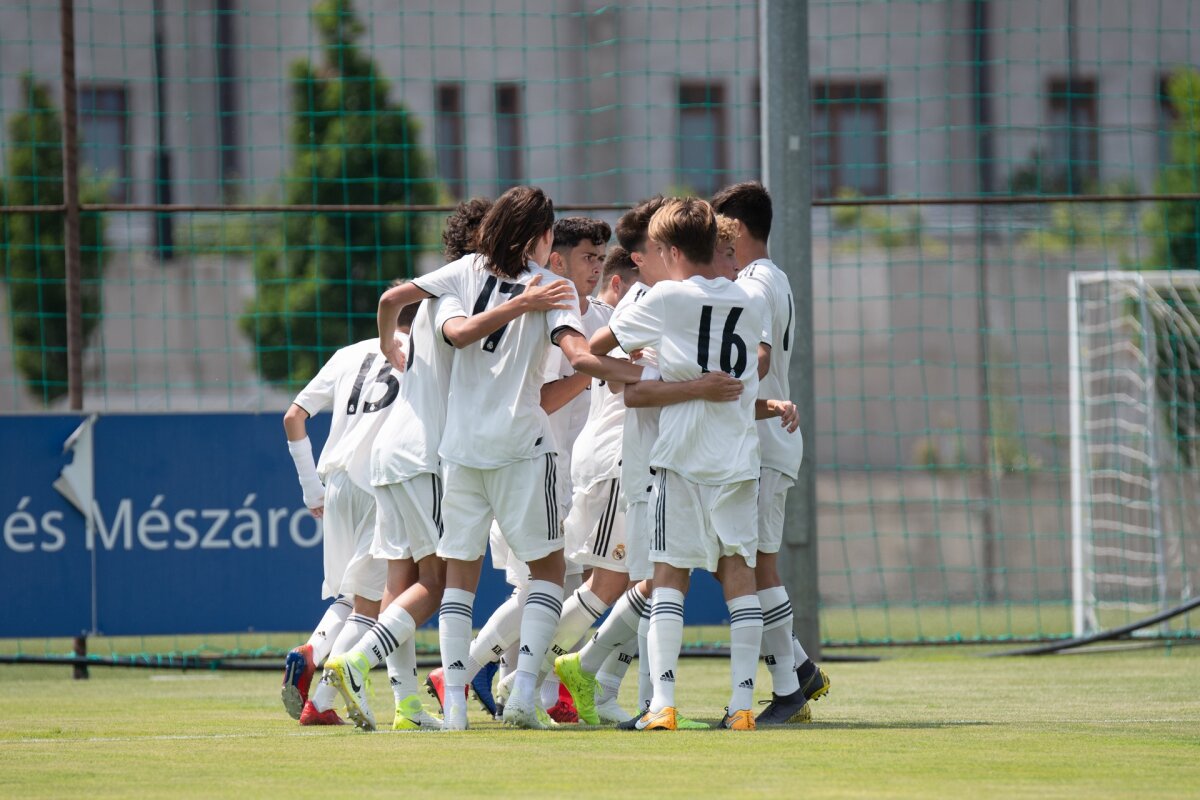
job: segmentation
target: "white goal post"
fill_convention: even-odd
[[[1075,637],[1148,615],[1193,596],[1193,578],[1200,573],[1200,439],[1200,272],[1196,271],[1073,272],[1069,287],[1069,356],[1072,541],[1072,616]]]

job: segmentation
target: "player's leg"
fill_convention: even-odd
[[[372,552],[388,558],[391,594],[396,595],[380,615],[378,621],[344,658],[331,661],[333,676],[351,708],[351,716],[364,727],[363,720],[374,722],[363,690],[369,670],[383,661],[389,661],[389,678],[398,678],[398,685],[394,685],[398,709],[395,728],[429,727],[437,722],[420,708],[415,678],[415,629],[433,615],[441,599],[445,582],[445,565],[434,553],[441,531],[441,483],[437,475],[422,475],[405,482],[377,488],[377,494],[384,525],[378,526]]]
[[[756,726],[752,712],[755,678],[762,639],[763,611],[758,596],[754,568],[759,537],[758,524],[758,481],[749,480],[724,486],[704,487],[708,519],[720,548],[716,572],[721,583],[730,618],[731,698],[720,727],[736,730],[752,730]]]
[[[488,475],[488,493],[501,528],[514,555],[530,566],[529,592],[522,615],[520,638],[521,643],[512,691],[505,708],[504,719],[506,723],[520,727],[544,727],[538,718],[535,697],[537,676],[561,616],[565,566],[553,453],[509,465]]]
[[[614,724],[630,719],[630,714],[618,701],[619,689],[626,673],[637,654],[637,639],[635,635],[611,652],[595,674],[595,710],[600,724]]]
[[[326,660],[334,641],[353,609],[353,598],[339,596],[329,606],[306,643],[290,650],[285,660],[285,669],[281,692],[282,702],[289,715],[298,720],[308,699],[312,679],[316,671]]]

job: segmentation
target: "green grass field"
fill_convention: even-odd
[[[719,731],[640,734],[573,728],[544,732],[508,731],[475,713],[472,731],[459,734],[362,734],[350,729],[301,729],[281,711],[275,673],[189,673],[93,668],[91,681],[72,681],[65,667],[0,666],[0,762],[3,766],[2,796],[21,797],[231,796],[368,797],[399,794],[586,797],[642,794],[697,797],[766,794],[783,797],[908,796],[1088,796],[1197,797],[1200,788],[1200,646],[1019,660],[984,659],[972,648],[892,652],[880,663],[830,663],[833,691],[815,705],[813,725],[740,734]],[[682,713],[702,720],[718,717],[727,697],[725,661],[692,659],[681,664],[679,687]],[[390,721],[392,705],[385,678],[376,672],[374,706],[382,721]]]

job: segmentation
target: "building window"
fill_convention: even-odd
[[[839,190],[852,190],[862,196],[879,196],[887,193],[886,97],[883,84],[879,82],[848,82],[814,84],[812,95],[811,133],[813,168],[813,191],[815,196],[823,198],[835,196]]]
[[[685,84],[680,84],[677,162],[677,182],[704,196],[712,195],[723,183],[723,174],[726,168],[725,161],[725,100],[723,86],[709,84]]]
[[[114,203],[127,200],[129,186],[126,91],[122,88],[82,87],[78,90],[80,155],[83,171],[96,181],[106,181],[109,185],[109,197]]]
[[[495,99],[497,171],[497,195],[522,182],[523,174],[521,151],[522,145],[521,127],[523,122],[521,114],[521,88],[513,84],[498,84],[495,88]]]
[[[237,85],[234,32],[236,11],[235,0],[217,0],[215,18],[216,53],[215,57],[217,85],[218,121],[217,129],[219,153],[218,165],[222,196],[227,200],[237,197],[236,182],[239,178],[239,154],[237,132],[237,114],[236,91]]]
[[[461,84],[440,84],[436,88],[435,124],[435,146],[438,175],[454,198],[462,198],[465,193],[464,168],[464,155],[463,94]]]
[[[1085,184],[1097,182],[1099,178],[1097,97],[1095,79],[1075,79],[1074,83],[1065,79],[1052,79],[1048,88],[1048,113],[1049,145],[1046,154],[1047,167],[1055,182],[1064,191],[1072,193],[1083,190]]]
[[[1159,78],[1157,87],[1158,91],[1156,109],[1157,151],[1159,164],[1163,166],[1170,165],[1172,158],[1171,146],[1173,129],[1179,119],[1178,110],[1175,106],[1169,94],[1169,85],[1173,76],[1168,74]]]

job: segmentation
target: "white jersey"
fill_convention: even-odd
[[[583,391],[562,407],[549,415],[550,426],[559,453],[562,474],[570,476],[572,448],[588,419],[594,380]],[[580,316],[584,335],[588,339],[607,324],[613,312],[612,307],[594,298],[588,297],[588,309]],[[575,372],[565,354],[556,347],[549,351],[544,377],[546,383],[573,376]]]
[[[736,283],[752,296],[761,300],[766,317],[765,321],[773,346],[767,375],[759,382],[758,399],[790,400],[789,363],[793,335],[794,307],[791,289],[786,274],[768,259],[759,259],[746,266],[738,275]],[[775,418],[757,421],[761,452],[762,467],[776,470],[795,479],[798,473],[803,453],[803,440],[801,435],[787,432]]]
[[[588,415],[584,426],[574,443],[571,465],[571,479],[575,487],[586,488],[599,481],[610,480],[620,476],[622,466],[622,444],[626,411],[622,393],[610,391],[606,381],[596,378],[591,382]],[[609,354],[619,358],[623,353],[617,348]]]
[[[438,451],[445,427],[446,404],[454,348],[445,341],[439,324],[451,316],[462,316],[457,301],[450,297],[446,300],[429,299],[421,302],[406,342],[407,363],[395,409],[381,428],[372,448],[370,471],[371,485],[378,486],[396,484],[423,474],[440,472]]]
[[[367,492],[371,491],[370,470],[371,447],[377,433],[390,415],[401,389],[402,375],[393,368],[380,351],[378,337],[356,343],[338,350],[293,401],[311,416],[327,408],[332,408],[332,420],[329,434],[320,456],[317,471],[323,481],[335,470],[345,470],[355,483]],[[403,349],[406,344],[398,339],[399,346]]]
[[[692,277],[684,281],[667,281],[656,284],[640,301],[616,312],[609,326],[625,351],[652,346],[658,348],[658,368],[665,381],[690,381],[709,371],[723,371],[741,380],[745,388],[738,402],[692,400],[662,408],[659,435],[651,449],[649,466],[668,469],[699,485],[725,485],[758,478],[761,465],[754,410],[758,387],[757,346],[761,340],[768,344],[761,302],[727,279]]]
[[[539,406],[544,366],[555,333],[565,328],[583,333],[575,292],[571,292],[569,308],[523,314],[489,336],[455,352],[449,386],[446,426],[439,452],[441,460],[478,469],[494,469],[556,450],[546,414]],[[480,313],[521,293],[532,277],[540,275],[543,285],[560,277],[531,262],[526,271],[514,279],[502,278],[485,267],[485,259],[471,254],[430,274],[414,279],[415,284],[435,297],[455,298],[461,308],[460,315]]]
[[[620,472],[622,495],[627,505],[648,499],[652,485],[649,461],[651,447],[658,436],[660,409],[656,407],[628,409],[623,428],[620,461]],[[627,308],[641,301],[651,289],[639,281],[631,287],[618,304],[609,324]],[[643,348],[643,355],[636,363],[645,366],[658,367],[658,356],[654,347]],[[623,352],[630,353],[632,348]]]

